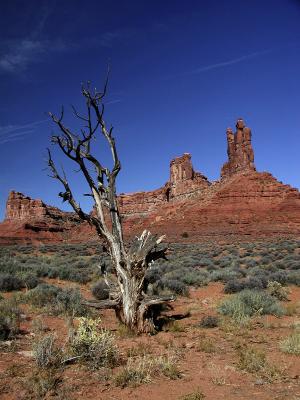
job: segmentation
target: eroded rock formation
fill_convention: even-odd
[[[184,197],[189,197],[192,193],[199,192],[207,188],[211,184],[206,177],[200,173],[194,171],[191,160],[191,154],[185,152],[181,157],[177,157],[170,162],[170,179],[167,185],[168,195],[168,199],[176,199]]]
[[[298,190],[277,181],[271,174],[264,172],[256,172],[254,164],[254,155],[251,143],[251,131],[245,125],[241,118],[236,123],[237,132],[227,129],[228,161],[222,168],[220,181],[210,183],[204,175],[194,171],[191,161],[191,156],[188,152],[170,162],[170,180],[161,188],[153,191],[128,194],[121,194],[118,199],[123,219],[125,235],[131,237],[146,228],[154,232],[167,235],[168,239],[174,241],[183,240],[183,233],[188,234],[189,240],[202,240],[208,237],[223,240],[227,238],[249,236],[254,237],[267,236],[300,235],[300,194]],[[11,192],[8,198],[5,221],[0,224],[0,244],[31,242],[83,241],[96,239],[96,235],[87,223],[82,223],[74,213],[66,213],[54,207],[45,205],[41,200],[34,200],[17,192]]]
[[[228,162],[225,163],[222,168],[221,173],[222,178],[225,178],[234,174],[240,171],[246,172],[249,171],[255,171],[254,158],[254,153],[251,142],[251,136],[252,136],[250,128],[246,127],[243,119],[238,119],[236,125],[236,131],[234,134],[231,128],[228,128],[226,132],[227,136],[227,146]]]
[[[71,236],[76,232],[78,233],[78,226],[82,225],[78,217],[75,213],[63,211],[55,207],[47,205],[40,200],[32,199],[19,192],[12,191],[9,194],[6,205],[6,212],[4,222],[0,224],[0,244],[6,244],[24,242],[45,242],[70,240]]]

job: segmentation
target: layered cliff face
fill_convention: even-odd
[[[62,211],[55,207],[49,206],[42,202],[42,200],[36,200],[17,192],[11,191],[8,197],[6,208],[5,220],[0,226],[0,243],[4,244],[30,242],[44,242],[69,240],[81,224],[81,222],[75,213],[67,212]]]
[[[156,190],[145,192],[139,192],[127,194],[122,194],[118,197],[121,213],[125,216],[140,216],[142,217],[154,211],[165,204],[191,197],[204,191],[210,186],[210,183],[205,176],[198,172],[194,171],[191,160],[191,156],[188,152],[182,155],[182,156],[174,158],[170,163],[170,180],[161,188]]]
[[[228,160],[222,167],[220,180],[211,184],[203,174],[194,171],[189,152],[173,159],[170,164],[170,179],[162,188],[148,192],[119,195],[118,200],[123,220],[125,235],[131,237],[146,228],[161,234],[166,234],[169,240],[177,241],[188,235],[190,240],[202,240],[208,238],[222,239],[236,237],[251,236],[255,238],[261,236],[269,236],[296,235],[300,234],[300,195],[299,191],[279,182],[269,173],[256,171],[254,164],[254,154],[251,142],[251,132],[242,119],[238,119],[235,133],[227,129]],[[17,192],[11,192],[7,202],[5,221],[0,226],[0,244],[24,242],[39,242],[80,241],[97,239],[95,233],[86,223],[82,223],[74,213],[66,213],[54,207],[45,205],[41,200],[33,200]]]
[[[191,240],[201,240],[208,237],[223,240],[234,238],[250,238],[280,236],[278,237],[300,235],[300,194],[298,190],[278,182],[270,173],[250,171],[245,173],[236,174],[226,180],[211,186],[209,190],[204,197],[198,197],[175,203],[170,207],[165,207],[150,215],[142,223],[137,226],[140,230],[149,227],[161,234],[165,233],[170,240],[178,240],[184,233]]]
[[[10,193],[7,201],[5,218],[7,221],[12,220],[24,220],[34,218],[44,218],[47,213],[45,206],[41,200],[34,200],[29,197],[25,196],[21,193],[12,191]]]
[[[182,157],[178,157],[171,161],[170,166],[170,179],[167,185],[168,187],[168,200],[176,200],[184,198],[189,198],[194,192],[198,193],[206,189],[210,186],[210,183],[206,177],[200,173],[194,171],[191,161],[191,154],[185,152]]]

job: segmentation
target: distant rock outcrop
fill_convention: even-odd
[[[231,128],[228,128],[226,132],[227,134],[227,146],[228,162],[225,163],[222,168],[221,173],[222,178],[230,176],[240,171],[246,172],[247,171],[255,171],[254,158],[254,153],[251,142],[251,132],[250,128],[246,127],[243,119],[238,119],[236,126],[236,131],[234,134]]]
[[[231,129],[227,129],[228,160],[222,168],[220,181],[210,183],[204,175],[194,171],[191,161],[191,155],[187,153],[173,159],[170,164],[170,179],[162,188],[152,191],[118,195],[118,200],[123,220],[125,236],[131,237],[146,228],[161,234],[167,234],[168,239],[173,241],[184,240],[188,236],[190,240],[202,240],[206,238],[222,239],[248,237],[295,235],[300,235],[300,194],[298,190],[279,182],[269,173],[256,171],[254,164],[254,154],[251,143],[251,130],[245,126],[243,119],[238,119],[236,126],[237,130],[234,134]],[[34,200],[18,192],[11,192],[8,197],[5,220],[0,225],[0,244],[35,242],[83,241],[96,239],[95,233],[89,225],[80,221],[76,214],[62,211],[57,208],[46,205],[40,200]]]
[[[181,198],[184,197],[189,197],[192,193],[200,191],[207,188],[211,184],[206,177],[200,173],[194,171],[191,160],[191,154],[185,153],[180,157],[178,157],[172,160],[170,164],[170,181],[166,184],[168,192],[168,200]]]

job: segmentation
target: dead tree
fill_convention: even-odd
[[[120,171],[121,167],[113,135],[113,127],[108,128],[104,119],[104,105],[103,101],[106,94],[108,79],[107,79],[102,92],[90,89],[90,83],[80,89],[86,104],[86,115],[82,115],[73,107],[73,113],[81,122],[82,127],[79,134],[73,132],[63,123],[64,111],[63,107],[59,117],[49,112],[50,117],[59,129],[59,135],[52,135],[52,143],[58,146],[65,156],[73,161],[78,166],[88,185],[90,193],[95,205],[94,212],[89,214],[84,211],[74,196],[64,171],[59,172],[48,148],[48,164],[52,177],[60,181],[65,190],[58,195],[70,204],[81,220],[86,221],[94,227],[99,237],[104,240],[109,251],[112,261],[117,283],[111,283],[106,276],[106,282],[110,289],[109,301],[99,302],[90,302],[89,305],[98,308],[114,308],[118,319],[128,327],[138,333],[147,332],[153,332],[155,328],[155,318],[161,304],[173,300],[172,296],[158,297],[151,297],[143,292],[146,271],[154,261],[165,256],[167,248],[161,244],[164,236],[153,235],[148,231],[144,231],[140,237],[136,237],[129,246],[125,245],[116,192],[116,179]],[[110,148],[113,166],[109,168],[103,165],[92,149],[92,141],[99,135],[106,141]]]

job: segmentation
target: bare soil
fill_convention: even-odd
[[[250,399],[271,400],[300,400],[300,356],[290,355],[280,352],[279,341],[292,332],[295,321],[300,321],[299,309],[300,287],[291,287],[290,301],[283,303],[293,309],[293,315],[279,318],[271,316],[264,316],[254,319],[250,326],[245,328],[235,327],[229,320],[215,328],[199,328],[199,322],[203,316],[217,315],[216,306],[226,296],[223,291],[223,285],[219,283],[211,283],[206,287],[190,290],[190,297],[179,297],[174,304],[174,309],[167,314],[189,314],[185,318],[178,320],[170,331],[163,331],[154,336],[127,337],[122,335],[113,311],[100,312],[103,326],[116,333],[117,343],[125,360],[130,349],[136,348],[145,349],[155,356],[171,351],[175,352],[179,356],[177,365],[181,373],[181,378],[174,380],[162,376],[153,377],[151,382],[135,387],[120,388],[115,386],[112,379],[104,379],[103,371],[91,371],[78,364],[70,365],[63,371],[56,395],[50,392],[45,398],[58,399],[84,399],[119,400],[128,399],[175,400],[197,391],[202,392],[205,400],[246,400]],[[36,335],[33,331],[32,322],[38,317],[42,318],[49,331],[56,332],[62,347],[67,340],[68,329],[65,319],[61,317],[42,315],[24,305],[24,314],[20,333],[14,341],[2,343],[0,349],[0,400],[29,399],[28,386],[35,368],[35,363],[31,353],[32,345]],[[264,352],[270,365],[274,365],[279,371],[278,376],[272,383],[255,373],[246,372],[238,368],[239,358],[237,348],[244,343]],[[90,298],[90,292],[88,286],[81,286],[82,295]],[[51,281],[60,286],[70,285],[64,282]],[[112,370],[113,375],[123,366]],[[201,397],[190,398],[196,400]]]

